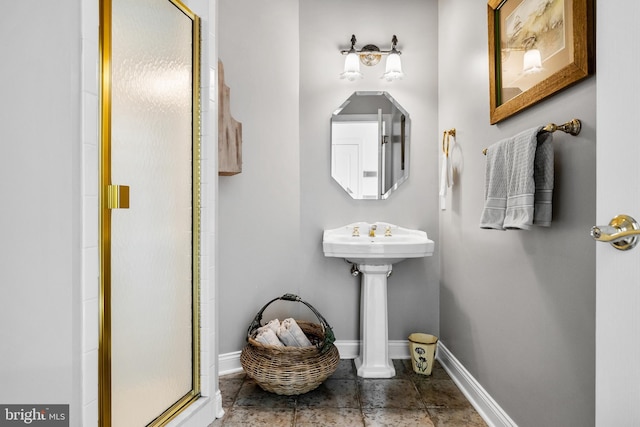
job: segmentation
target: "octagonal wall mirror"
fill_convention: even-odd
[[[386,199],[409,177],[409,157],[410,123],[409,114],[400,104],[386,92],[376,91],[359,91],[350,96],[333,114],[331,120],[331,176],[353,199]]]

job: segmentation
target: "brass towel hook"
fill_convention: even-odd
[[[450,156],[449,155],[449,150],[450,146],[449,141],[449,136],[453,136],[455,138],[456,134],[456,130],[457,129],[453,128],[443,132],[442,150],[446,157]]]

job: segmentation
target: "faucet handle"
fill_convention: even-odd
[[[354,226],[352,234],[352,237],[358,237],[360,236],[359,227],[360,226]]]
[[[391,231],[391,226],[387,226],[385,230],[385,236],[388,237],[392,236]]]

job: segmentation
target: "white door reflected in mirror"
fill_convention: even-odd
[[[332,176],[354,199],[375,199],[379,193],[379,185],[378,162],[379,152],[378,148],[379,132],[378,120],[374,121],[350,122],[338,122],[332,123]]]
[[[409,154],[410,122],[408,113],[386,92],[356,92],[333,113],[331,121],[331,174],[335,181],[354,199],[385,199],[409,177]]]

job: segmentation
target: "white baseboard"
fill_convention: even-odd
[[[243,371],[240,361],[241,351],[219,354],[219,375],[226,375]],[[360,344],[360,340],[337,340],[335,344],[339,352],[341,359],[355,359],[359,354]],[[389,357],[392,359],[408,359],[410,358],[408,341],[404,340],[389,340]]]
[[[360,347],[360,340],[339,340],[335,342],[335,344],[339,351],[341,359],[354,359],[359,355]],[[388,344],[389,357],[392,359],[408,359],[410,358],[408,341],[404,340],[390,340]]]
[[[440,341],[438,345],[437,359],[476,410],[490,427],[517,427],[517,425],[466,369]]]
[[[231,374],[243,371],[240,360],[241,351],[237,351],[229,353],[220,354],[218,358],[219,376]]]
[[[217,390],[215,397],[214,413],[216,418],[221,418],[224,416],[225,412],[222,405],[222,395],[220,390]]]

